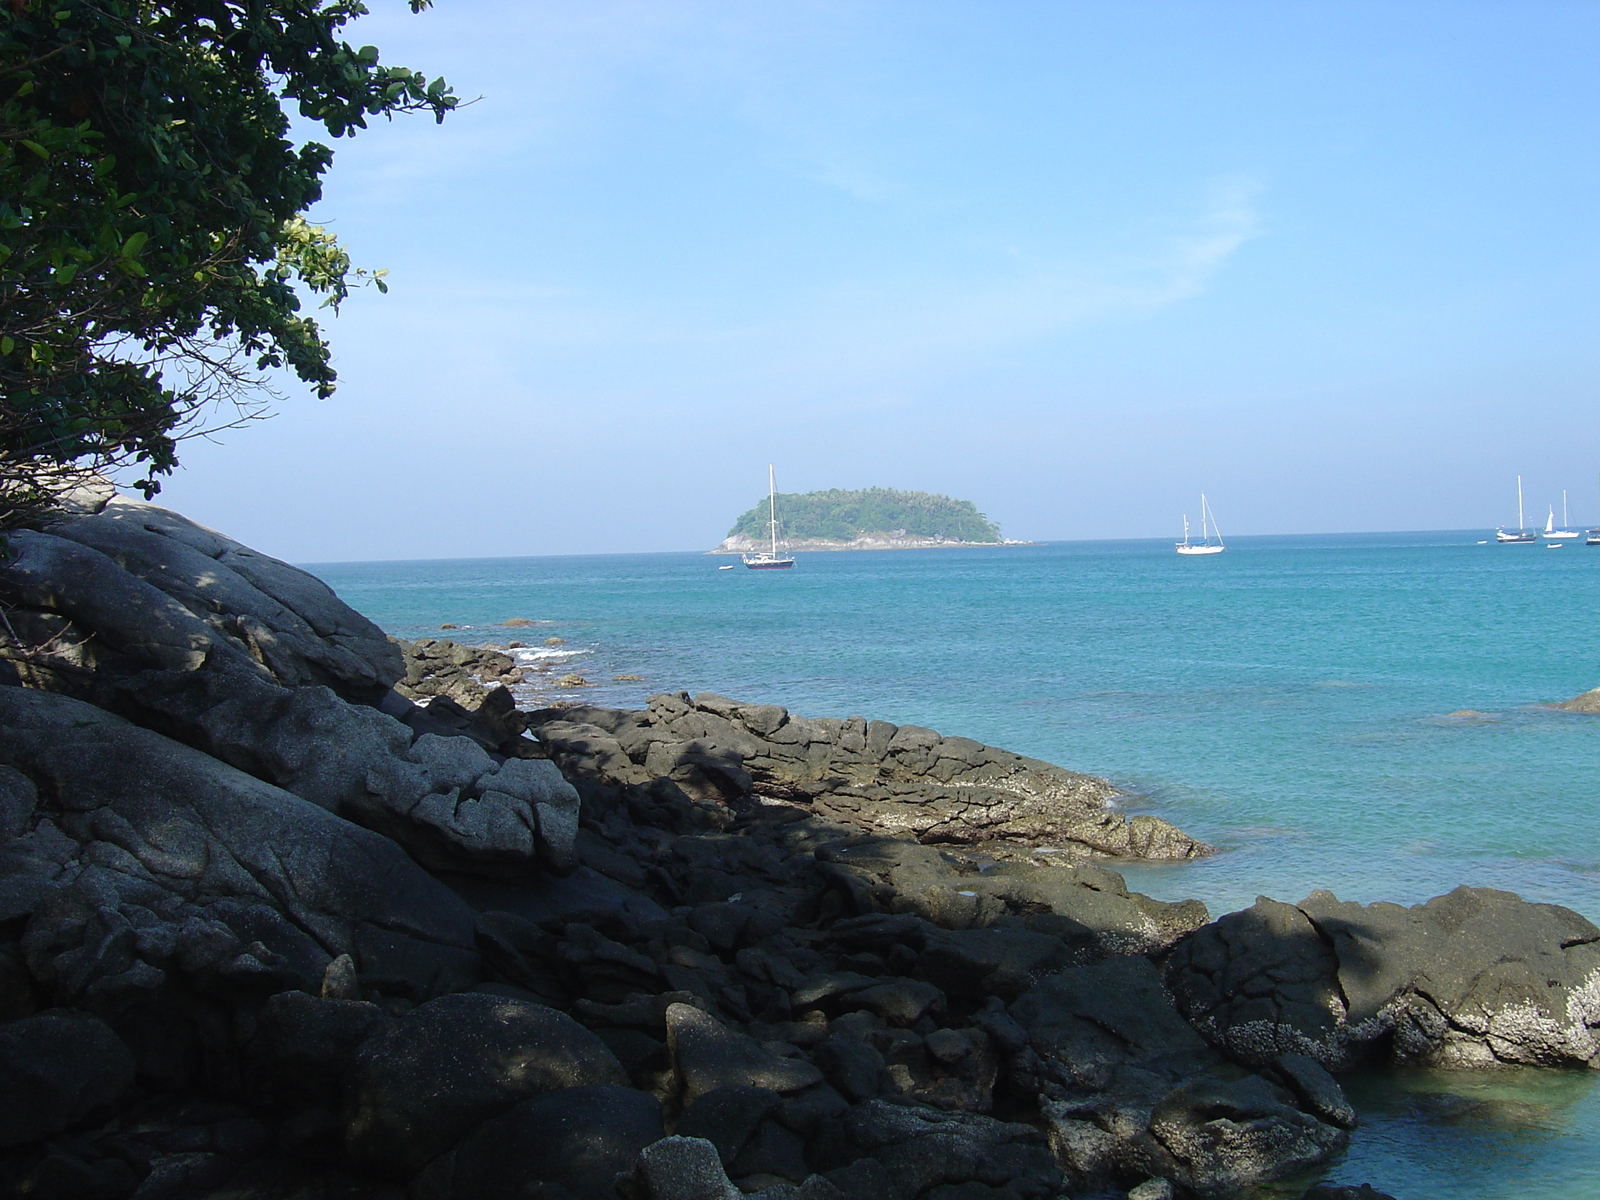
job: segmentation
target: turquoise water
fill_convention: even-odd
[[[1161,898],[1200,897],[1218,914],[1266,895],[1293,901],[1322,886],[1347,899],[1419,902],[1462,883],[1499,887],[1600,917],[1600,718],[1545,707],[1600,683],[1600,548],[1477,545],[1474,532],[1238,538],[1222,556],[1180,558],[1166,541],[1063,543],[998,549],[805,555],[792,572],[718,571],[730,559],[683,554],[319,565],[314,570],[393,635],[440,634],[475,642],[528,641],[525,662],[550,669],[524,697],[564,695],[634,707],[651,691],[684,688],[785,705],[805,715],[859,715],[930,726],[1108,777],[1126,792],[1128,807],[1156,813],[1223,850],[1203,862],[1129,868],[1129,884]],[[1600,1195],[1600,1096],[1583,1076],[1512,1072],[1486,1080],[1431,1072],[1363,1091],[1364,1126],[1336,1178],[1368,1180],[1405,1200]],[[571,694],[545,684],[573,671],[600,685]],[[509,630],[500,623],[517,616],[542,624]],[[611,683],[615,674],[643,675],[645,683]]]

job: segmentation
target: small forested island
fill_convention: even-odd
[[[779,540],[790,550],[847,550],[1008,545],[996,523],[989,521],[972,502],[931,493],[876,487],[863,489],[832,489],[801,494],[778,494],[775,498]],[[743,553],[769,545],[769,502],[764,498],[740,516],[725,539],[711,553]]]

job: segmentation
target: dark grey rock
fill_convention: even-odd
[[[816,852],[822,874],[840,885],[852,908],[863,915],[880,912],[914,915],[949,931],[987,928],[1008,915],[1022,919],[1010,927],[1024,932],[1043,913],[1060,919],[1038,930],[1051,940],[1025,950],[1018,939],[1002,950],[998,938],[967,940],[974,954],[990,960],[978,969],[985,976],[1008,964],[994,981],[1004,987],[1010,978],[1032,973],[1052,953],[1074,962],[1114,954],[1160,952],[1206,921],[1206,909],[1198,902],[1166,903],[1128,891],[1121,875],[1091,865],[1043,867],[1012,863],[987,873],[968,868],[941,849],[888,838],[859,839],[822,846]],[[963,957],[961,939],[937,939],[946,957]],[[953,975],[972,977],[961,964],[951,964]],[[932,947],[937,937],[929,931],[923,945]],[[1027,966],[1018,962],[1019,956],[1036,960]]]
[[[41,1141],[71,1127],[89,1115],[114,1103],[133,1082],[135,1065],[132,1053],[107,1025],[93,1017],[77,1013],[44,1013],[0,1025],[0,1148]]]
[[[51,532],[18,531],[0,568],[0,597],[18,606],[19,651],[11,668],[26,685],[91,701],[165,733],[277,786],[397,839],[428,865],[444,869],[569,871],[576,863],[577,795],[550,764],[527,765],[521,756],[498,766],[468,737],[413,736],[410,728],[378,708],[401,673],[400,655],[376,627],[342,603],[320,581],[156,507],[118,499],[95,515],[52,525]]]
[[[206,1200],[408,1200],[403,1189],[328,1165],[301,1161],[282,1154],[266,1154],[248,1163],[223,1184],[206,1193]]]
[[[945,995],[934,985],[914,979],[892,979],[886,982],[851,993],[844,999],[843,1006],[847,1009],[866,1009],[876,1014],[893,1025],[907,1027],[915,1024],[926,1015],[944,1011]]]
[[[810,1174],[805,1160],[804,1143],[800,1137],[777,1121],[769,1119],[761,1123],[728,1167],[730,1176],[739,1179],[755,1176],[773,1176],[795,1183],[803,1181]]]
[[[52,527],[53,534],[99,551],[128,574],[158,589],[264,663],[279,681],[291,686],[318,682],[366,694],[385,690],[400,677],[400,657],[374,624],[339,601],[330,588],[309,573],[254,551],[158,506],[118,497],[99,514]]]
[[[847,1200],[883,1200],[900,1196],[900,1189],[881,1162],[871,1157],[862,1157],[845,1166],[836,1168],[825,1173],[824,1178],[834,1185]]]
[[[1107,960],[1100,964],[1065,970],[1043,979],[1010,1007],[1010,1015],[1027,1030],[1033,1047],[1083,1081],[1098,1081],[1111,1065],[1204,1058],[1207,1044],[1180,1016],[1165,993],[1159,974],[1147,959],[1132,957]]]
[[[636,1166],[637,1177],[648,1200],[743,1200],[743,1194],[729,1181],[713,1144],[701,1138],[674,1136],[659,1140],[641,1151]]]
[[[1280,1075],[1307,1109],[1325,1121],[1347,1129],[1354,1129],[1358,1122],[1357,1116],[1339,1084],[1317,1060],[1298,1053],[1289,1052],[1279,1056],[1274,1065]]]
[[[1330,892],[1316,892],[1299,906],[1332,942],[1339,962],[1339,984],[1347,1000],[1346,1027],[1363,1030],[1375,1025],[1393,1028],[1393,1054],[1399,1061],[1454,1068],[1504,1064],[1564,1066],[1593,1063],[1599,1054],[1600,929],[1579,914],[1556,905],[1529,903],[1506,891],[1462,887],[1419,906],[1341,904]]]
[[[727,1028],[709,1014],[686,1003],[672,1003],[666,1010],[667,1045],[680,1080],[685,1104],[719,1088],[742,1086],[762,1088],[781,1093],[791,1093],[821,1081],[821,1071],[804,1060],[781,1058],[766,1051],[750,1038]]]
[[[470,910],[390,841],[185,746],[74,699],[20,688],[0,688],[0,759],[46,785],[54,799],[52,832],[73,848],[32,908],[23,942],[31,972],[58,1002],[74,1002],[93,993],[102,1002],[147,996],[173,971],[197,987],[269,993],[288,987],[317,991],[330,958],[348,952],[363,973],[405,980],[419,998],[473,982],[477,969]]]
[[[732,1163],[761,1122],[784,1101],[776,1091],[742,1084],[715,1089],[700,1095],[686,1107],[678,1120],[675,1132],[683,1136],[703,1138],[713,1143],[725,1165]]]
[[[1335,1069],[1348,1064],[1356,1040],[1344,1032],[1345,1008],[1337,977],[1338,962],[1332,946],[1308,916],[1298,908],[1262,897],[1249,909],[1225,915],[1192,935],[1172,954],[1165,978],[1186,1018],[1236,1060],[1263,1067],[1285,1052],[1310,1053]]]
[[[852,1101],[863,1101],[883,1095],[890,1087],[884,1059],[881,1053],[867,1042],[836,1033],[823,1042],[814,1053],[815,1061],[831,1084]]]
[[[257,1088],[266,1100],[281,1103],[291,1101],[336,1110],[341,1106],[343,1082],[350,1077],[358,1047],[390,1022],[381,1009],[371,1003],[317,997],[294,989],[270,997],[261,1008],[248,1055]]]
[[[1223,1061],[1179,1016],[1148,959],[1126,958],[1066,970],[1046,978],[1011,1006],[1011,1015],[1028,1030],[1033,1047],[1061,1083],[1066,1098],[1044,1105],[1055,1155],[1080,1187],[1095,1188],[1119,1179],[1167,1178],[1202,1196],[1221,1195],[1298,1171],[1334,1155],[1347,1141],[1345,1130],[1298,1106],[1295,1094]]]
[[[1464,887],[1412,908],[1380,903],[1362,907],[1319,891],[1295,907],[1263,899],[1247,912],[1231,914],[1197,933],[1177,949],[1166,977],[1180,1006],[1202,1032],[1239,1061],[1264,1065],[1283,1052],[1302,1053],[1337,1071],[1377,1045],[1385,1046],[1396,1061],[1455,1068],[1504,1064],[1566,1066],[1593,1063],[1599,1055],[1600,930],[1580,915],[1560,906],[1528,903],[1510,893]]]
[[[614,1200],[616,1176],[631,1171],[642,1149],[664,1137],[660,1103],[652,1096],[629,1088],[580,1085],[522,1101],[507,1112],[480,1125],[455,1147],[447,1196],[452,1200],[522,1200],[530,1183],[556,1184],[578,1200]]]
[[[943,738],[932,730],[853,719],[797,718],[771,706],[748,705],[703,692],[692,699],[679,693],[651,697],[643,713],[580,707],[531,714],[531,729],[568,776],[598,786],[641,785],[654,778],[671,779],[695,799],[729,800],[753,791],[782,797],[803,796],[818,815],[883,835],[933,843],[979,843],[997,840],[1076,846],[1080,852],[1155,858],[1192,858],[1212,851],[1156,817],[1125,817],[1106,807],[1113,790],[1105,782],[961,738]]]
[[[11,767],[0,767],[0,843],[23,836],[31,826],[38,799],[36,787],[27,776]]]
[[[846,1135],[855,1148],[854,1157],[870,1157],[883,1164],[899,1196],[915,1197],[941,1184],[981,1183],[996,1188],[1009,1188],[1014,1196],[1031,1198],[1055,1195],[1062,1184],[1061,1174],[1039,1132],[1029,1125],[1004,1122],[980,1114],[948,1112],[879,1100],[858,1104],[842,1124]]]
[[[627,1075],[605,1044],[567,1015],[538,1005],[479,994],[455,994],[425,1003],[365,1042],[357,1052],[346,1137],[351,1161],[386,1178],[407,1179],[476,1125],[535,1095],[586,1085],[627,1086]]]

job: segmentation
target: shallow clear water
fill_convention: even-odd
[[[1129,868],[1129,885],[1163,898],[1200,897],[1218,914],[1265,894],[1292,902],[1323,886],[1348,899],[1417,903],[1462,883],[1503,888],[1600,916],[1600,719],[1544,707],[1600,683],[1600,548],[1476,545],[1477,532],[1238,538],[1224,555],[1183,559],[1165,541],[1067,543],[997,549],[804,555],[792,572],[718,571],[731,559],[682,554],[323,565],[312,568],[393,635],[441,635],[478,642],[528,641],[527,662],[552,667],[533,694],[636,707],[650,691],[681,688],[785,705],[805,715],[865,715],[971,737],[1111,779],[1128,793],[1127,804],[1157,813],[1224,851],[1203,862]],[[1430,1072],[1362,1092],[1366,1123],[1335,1178],[1371,1182],[1403,1199],[1600,1196],[1600,1102],[1587,1077],[1522,1071],[1464,1078]],[[571,670],[600,685],[567,694],[543,684]],[[610,683],[621,673],[644,675],[645,683]],[[506,629],[513,616],[549,623]]]

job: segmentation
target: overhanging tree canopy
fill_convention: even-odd
[[[352,134],[373,116],[428,109],[440,120],[458,102],[443,80],[380,64],[378,50],[341,41],[342,26],[368,10],[354,0],[0,0],[0,486],[16,499],[54,467],[139,462],[147,491],[176,464],[176,442],[214,401],[233,401],[246,416],[260,405],[263,372],[285,366],[325,398],[335,387],[328,348],[314,320],[299,313],[298,284],[336,303],[363,280],[382,286],[381,273],[356,270],[336,240],[301,216],[317,199],[333,152],[323,144],[290,140],[286,103],[336,137]],[[432,0],[409,0],[415,12]]]

